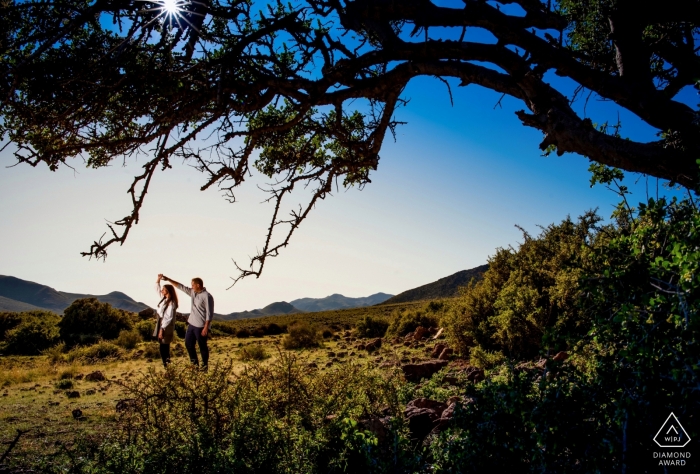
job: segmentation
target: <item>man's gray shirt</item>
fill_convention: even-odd
[[[181,284],[177,284],[177,287],[182,291],[189,295],[192,299],[191,310],[188,320],[188,324],[200,328],[204,327],[206,321],[210,321],[213,319],[214,311],[214,301],[212,295],[207,292],[205,287],[201,292],[197,293],[192,289]]]

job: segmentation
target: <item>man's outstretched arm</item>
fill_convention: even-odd
[[[164,275],[163,274],[162,278],[167,281],[173,284],[175,287],[184,292],[190,296],[192,296],[192,292],[193,290],[191,288],[187,287],[180,283]]]

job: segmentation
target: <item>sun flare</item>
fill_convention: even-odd
[[[172,15],[177,13],[181,11],[181,8],[184,2],[180,0],[162,0],[162,7],[165,13]]]

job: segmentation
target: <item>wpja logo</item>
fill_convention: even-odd
[[[685,430],[675,415],[671,413],[653,439],[660,448],[683,448],[690,442],[690,438]],[[684,466],[687,459],[691,457],[691,452],[667,451],[653,453],[655,459],[659,459],[658,466]]]

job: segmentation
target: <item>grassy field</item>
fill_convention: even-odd
[[[155,342],[142,342],[119,359],[90,364],[82,362],[51,364],[46,356],[9,356],[0,358],[0,441],[7,447],[19,432],[23,433],[8,459],[9,464],[32,465],[40,456],[61,451],[81,436],[99,436],[112,430],[117,419],[116,405],[120,400],[129,398],[128,385],[151,371],[164,371]],[[334,365],[349,363],[365,364],[378,370],[388,370],[400,364],[428,359],[432,344],[420,343],[408,348],[401,340],[386,341],[379,350],[369,353],[356,347],[362,341],[354,337],[352,329],[358,321],[366,316],[388,319],[393,312],[416,307],[420,302],[375,307],[271,317],[229,322],[215,322],[213,327],[221,334],[222,326],[228,326],[228,330],[245,328],[251,331],[271,323],[287,326],[302,320],[308,321],[320,328],[331,328],[333,336],[324,339],[320,347],[293,351],[303,365],[317,366],[320,371],[330,370]],[[226,334],[210,338],[210,365],[232,361],[235,373],[239,373],[251,364],[271,364],[284,350],[281,344],[284,334],[242,338]],[[188,363],[183,341],[176,337],[171,347],[174,363]],[[258,361],[244,361],[243,350],[260,346],[266,357]],[[105,381],[87,381],[84,376],[99,370],[105,377]]]

